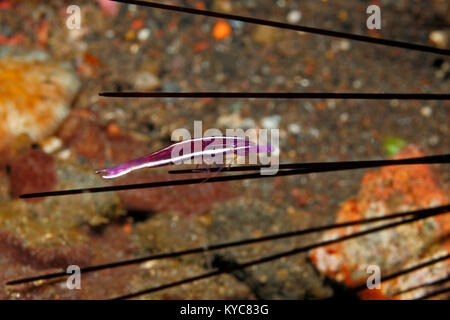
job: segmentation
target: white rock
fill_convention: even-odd
[[[288,125],[288,131],[293,134],[298,134],[300,133],[302,128],[301,127],[299,124],[293,123]]]
[[[143,71],[145,72],[140,72],[135,76],[134,85],[136,89],[143,91],[149,90],[153,90],[160,87],[161,83],[158,77],[153,74],[149,72]]]
[[[137,37],[139,41],[144,41],[148,39],[150,37],[151,33],[150,29],[146,28],[144,28],[138,31]]]
[[[297,24],[295,23],[301,22],[300,21],[302,17],[301,11],[297,10],[293,10],[288,13],[286,18],[288,22],[288,23],[293,24]]]
[[[266,117],[261,120],[261,123],[262,127],[269,129],[278,129],[281,121],[281,116],[279,115],[275,115],[267,117]]]
[[[447,33],[443,31],[437,30],[436,31],[432,31],[429,35],[429,37],[430,41],[438,47],[441,48],[445,48],[447,47],[448,39]]]

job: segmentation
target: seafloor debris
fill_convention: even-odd
[[[0,235],[3,245],[1,251],[11,256],[16,257],[19,262],[42,268],[48,267],[65,266],[69,262],[85,265],[89,262],[89,250],[86,246],[87,240],[81,231],[84,225],[97,226],[119,216],[123,213],[118,196],[112,192],[99,195],[85,194],[74,197],[62,197],[46,198],[38,202],[31,202],[19,199],[15,199],[0,203]],[[37,173],[27,161],[14,162],[11,177],[12,192],[39,191],[35,188],[53,188],[65,189],[70,187],[94,184],[101,185],[103,181],[78,164],[56,161],[52,164],[51,156],[38,153],[42,151],[33,150],[23,156],[36,160],[35,165],[42,165],[43,160],[49,163],[46,170]],[[43,159],[43,156],[51,158]]]
[[[235,201],[230,201],[219,207],[215,208],[209,218],[209,223],[207,227],[207,240],[212,244],[258,237],[310,227],[315,216],[307,212],[290,206],[286,208],[270,204],[254,199],[247,199],[241,198]],[[331,296],[332,290],[317,273],[304,254],[294,256],[285,258],[268,263],[256,265],[236,273],[240,280],[246,283],[253,291],[258,298],[267,299],[292,299],[325,298]],[[214,253],[217,261],[224,263],[243,263],[255,259],[306,245],[316,240],[318,235],[312,235],[265,242],[237,248],[224,249]]]
[[[10,178],[10,188],[13,195],[17,197],[22,194],[28,193],[50,191],[55,188],[57,181],[55,164],[52,156],[47,154],[40,150],[36,149],[30,149],[14,159],[11,163]]]
[[[225,274],[216,277],[180,286],[140,297],[142,299],[162,299],[166,300],[177,299],[249,299],[254,298],[249,288],[243,283],[234,278],[232,275]],[[161,285],[175,281],[205,273],[205,269],[197,265],[188,264],[175,260],[165,260],[151,261],[141,264],[142,271],[136,274],[130,283],[129,287],[133,292]]]
[[[79,109],[71,112],[58,131],[58,136],[71,153],[73,160],[80,160],[80,158],[88,161],[93,167],[98,166],[106,166],[104,161],[110,161],[115,163],[127,161],[130,158],[136,158],[150,152],[151,148],[148,139],[141,136],[137,137],[125,132],[116,124],[112,122],[108,124],[100,124],[97,114],[88,110],[83,109]]]
[[[207,247],[209,244],[207,237],[206,227],[211,223],[211,217],[207,214],[199,216],[191,216],[188,220],[182,212],[173,211],[163,214],[154,215],[152,218],[136,224],[131,233],[132,238],[136,244],[136,247],[142,249],[144,254],[150,252],[153,254],[178,251],[190,248],[203,247]],[[215,253],[208,253],[197,255],[188,255],[177,259],[187,263],[195,264],[199,266],[211,265],[212,258]]]
[[[368,275],[367,270],[368,265],[377,265],[384,275],[397,271],[399,267],[408,263],[417,263],[431,245],[438,243],[440,238],[448,233],[450,223],[448,215],[443,215],[422,220],[417,222],[352,240],[323,247],[313,250],[310,254],[311,259],[319,270],[336,280],[351,286],[358,285],[365,282]],[[343,203],[335,221],[339,223],[349,221],[387,215],[395,213],[448,204],[448,194],[443,191],[430,166],[426,165],[414,166],[392,166],[369,172],[363,177],[361,188],[357,197]],[[359,226],[330,231],[324,235],[323,240],[328,240],[370,228],[375,225],[369,226]],[[415,147],[407,146],[394,158],[415,157],[424,155]]]
[[[283,162],[375,159],[383,154],[383,136],[401,137],[436,154],[448,152],[448,114],[440,102],[257,100],[229,101],[215,99],[98,99],[98,91],[149,90],[160,86],[162,91],[411,91],[448,92],[448,65],[441,57],[229,21],[231,34],[223,40],[214,40],[213,30],[216,19],[117,5],[110,1],[81,0],[77,3],[82,8],[81,30],[70,30],[64,27],[68,16],[64,1],[49,0],[36,5],[37,1],[0,1],[0,54],[19,47],[29,53],[39,47],[45,54],[60,61],[70,61],[85,84],[71,109],[71,113],[51,140],[37,141],[45,152],[53,154],[69,166],[67,172],[55,161],[58,189],[102,185],[98,177],[90,177],[93,170],[143,155],[166,145],[167,139],[176,128],[192,129],[192,121],[202,119],[204,128],[258,128],[262,119],[280,114],[280,148]],[[201,219],[207,224],[210,243],[332,223],[335,205],[357,192],[356,182],[362,171],[353,171],[227,184],[207,184],[217,190],[194,193],[188,188],[183,191],[160,188],[152,191],[149,203],[145,189],[137,195],[90,194],[44,200],[37,203],[13,200],[6,170],[0,172],[0,200],[7,216],[0,224],[4,246],[0,250],[0,298],[75,299],[106,298],[131,292],[130,284],[139,266],[107,270],[85,276],[81,290],[67,290],[61,281],[5,295],[4,281],[36,274],[28,263],[38,263],[42,267],[61,265],[71,253],[81,265],[90,259],[89,265],[127,259],[126,247],[131,236],[144,235],[147,229],[149,238],[135,243],[143,251],[163,251],[164,247],[180,249],[198,245],[191,237],[203,240],[203,231],[180,222],[177,227],[169,228],[174,216],[187,221]],[[355,33],[350,22],[359,20],[367,5],[362,2],[334,1],[325,6],[316,0],[298,5],[292,1],[213,1],[214,10],[284,21],[289,12],[302,10],[301,23],[306,25],[320,24],[328,28]],[[303,298],[331,296],[332,292],[303,254],[245,270],[246,283],[259,298]],[[390,27],[383,29],[383,37],[426,43],[430,32],[442,30],[442,21],[449,21],[449,1],[433,0],[432,11],[426,2],[392,2],[386,5],[383,18]],[[217,256],[242,261],[305,244],[302,237],[298,242],[280,241],[219,252]],[[139,217],[146,221],[119,226],[110,221],[120,214],[113,210],[120,199],[131,209],[154,210],[165,214],[143,214]],[[0,144],[10,143],[14,157],[29,149],[33,141],[26,133],[13,138],[1,136]],[[187,287],[193,292],[161,292],[161,297],[201,297],[210,282]],[[236,190],[238,197],[224,205],[215,205],[214,194]],[[197,257],[195,272],[203,272],[204,257],[194,256],[171,265],[183,268]],[[20,178],[10,183],[36,187],[38,181],[28,182]],[[188,220],[182,212],[205,212],[202,216],[191,215]],[[448,185],[449,171],[441,170],[442,180]],[[195,1],[196,8],[211,7],[205,1]],[[82,173],[74,169],[79,163],[90,167]],[[72,71],[58,64],[53,65],[68,71],[68,80],[74,78]],[[176,202],[189,199],[187,211]],[[165,284],[184,275],[167,276]],[[59,106],[53,106],[46,118],[50,119]],[[19,115],[36,116],[33,108]],[[48,257],[62,257],[43,260],[40,251]],[[306,240],[318,241],[319,234]],[[377,252],[377,243],[368,249]],[[52,64],[36,63],[38,68]],[[118,215],[107,215],[109,208]],[[137,131],[143,140],[133,137]],[[150,276],[148,287],[154,286]]]
[[[2,138],[0,142],[0,151],[4,151],[7,146],[12,143],[14,138],[22,134],[28,135],[32,141],[37,141],[52,133],[69,112],[69,107],[72,100],[79,87],[79,82],[69,66],[64,64],[47,62],[30,58],[0,58],[0,134]]]
[[[30,260],[25,263],[20,263],[15,255],[19,254],[23,257],[27,257],[27,251],[14,250],[8,242],[4,242],[7,248],[1,246],[0,263],[0,299],[104,299],[124,294],[130,291],[129,283],[136,273],[138,267],[134,266],[112,269],[94,273],[88,273],[83,275],[81,284],[82,290],[68,290],[64,281],[60,281],[47,283],[39,282],[27,285],[5,288],[4,283],[9,280],[20,277],[36,275],[37,271],[28,264],[45,254],[47,258],[60,259],[60,266],[68,266],[63,261],[74,263],[78,262],[82,265],[89,264],[99,264],[132,257],[134,247],[133,243],[129,241],[127,229],[128,223],[122,224],[112,223],[98,230],[86,230],[82,232],[88,245],[76,247],[61,247],[32,250],[37,255],[29,255]],[[48,269],[44,272],[55,271],[55,269]],[[4,254],[12,251],[12,255]]]
[[[448,283],[437,283],[433,285],[428,285],[447,278],[450,273],[450,262],[445,260],[425,268],[419,269],[393,279],[381,283],[381,289],[366,289],[359,294],[364,299],[402,299],[406,300],[417,299],[437,290],[446,287]],[[436,245],[431,247],[417,260],[408,262],[401,267],[402,270],[436,259],[449,254],[450,243],[448,240],[446,243]]]

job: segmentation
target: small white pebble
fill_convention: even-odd
[[[444,31],[436,30],[437,31],[432,31],[429,35],[429,37],[430,41],[434,43],[437,47],[442,48],[446,48],[448,42],[448,38],[446,33]]]
[[[50,154],[56,151],[61,148],[62,144],[62,140],[57,137],[51,137],[46,139],[41,143],[41,144],[43,151],[49,154]]]
[[[139,266],[143,269],[150,269],[156,265],[156,261],[148,261],[143,263]]]
[[[301,126],[299,124],[293,123],[288,125],[288,131],[293,134],[299,134],[301,131]]]
[[[137,37],[139,41],[145,41],[150,37],[151,33],[150,29],[146,28],[144,28],[138,31]]]
[[[341,40],[339,43],[339,47],[341,51],[346,51],[350,50],[351,46],[351,45],[350,41],[346,40]]]
[[[130,46],[130,52],[134,54],[136,54],[139,50],[139,46],[136,44],[134,44]]]
[[[431,136],[428,140],[429,144],[432,146],[436,146],[439,142],[439,137],[436,135]]]
[[[339,117],[340,121],[345,122],[347,122],[349,119],[349,114],[345,112],[341,114],[340,115]]]
[[[279,0],[275,3],[277,3],[278,7],[283,8],[287,5],[286,4],[285,0]]]
[[[153,90],[157,88],[161,85],[161,83],[158,77],[153,74],[149,72],[140,72],[135,75],[134,86],[139,90],[144,90],[142,91],[149,90]]]
[[[310,85],[310,81],[307,79],[305,78],[300,81],[300,85],[304,87],[308,87]]]
[[[273,116],[266,117],[261,120],[261,123],[264,128],[270,129],[274,129],[279,128],[279,125],[281,120],[281,116],[277,115],[273,115]]]
[[[391,100],[390,102],[390,106],[395,108],[399,106],[400,102],[399,104],[399,100],[393,99],[395,100]]]
[[[244,128],[253,128],[257,125],[256,124],[254,120],[250,118],[246,118],[245,120],[244,118],[241,124],[241,127]]]
[[[427,118],[431,116],[432,114],[432,108],[428,106],[423,106],[425,107],[422,107],[420,111],[421,111],[422,116],[426,117]]]
[[[336,107],[336,101],[333,99],[329,99],[331,100],[327,100],[327,107],[331,110],[335,109]]]
[[[114,30],[110,29],[106,31],[105,34],[106,38],[111,39],[115,37],[115,33]]]
[[[293,10],[288,13],[286,18],[289,23],[294,24],[299,23],[302,17],[302,16],[301,12],[298,10]]]
[[[60,151],[57,155],[58,159],[62,160],[66,160],[70,158],[71,154],[71,151],[68,149],[67,149]]]
[[[358,89],[359,89],[362,87],[363,81],[361,79],[357,79],[355,80],[354,80],[352,84],[353,88]]]
[[[314,137],[317,138],[320,136],[320,131],[316,128],[310,128],[308,131],[309,134]]]

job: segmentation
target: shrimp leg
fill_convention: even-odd
[[[228,169],[232,167],[233,161],[231,161],[228,165],[225,160],[225,162],[220,167],[212,176],[208,177],[200,183],[204,183],[210,179],[215,177],[226,168]],[[207,172],[211,171],[208,169],[207,169],[208,170]]]

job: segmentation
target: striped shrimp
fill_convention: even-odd
[[[146,168],[152,168],[177,164],[181,163],[188,160],[201,160],[202,163],[206,163],[205,158],[214,158],[221,157],[219,160],[226,156],[231,154],[236,155],[244,155],[252,153],[272,152],[271,146],[260,146],[242,137],[228,136],[212,136],[210,137],[205,137],[190,139],[175,143],[145,156],[122,163],[110,168],[96,171],[96,174],[104,174],[101,178],[109,179],[118,177],[139,169]],[[224,167],[224,162],[219,162]]]

